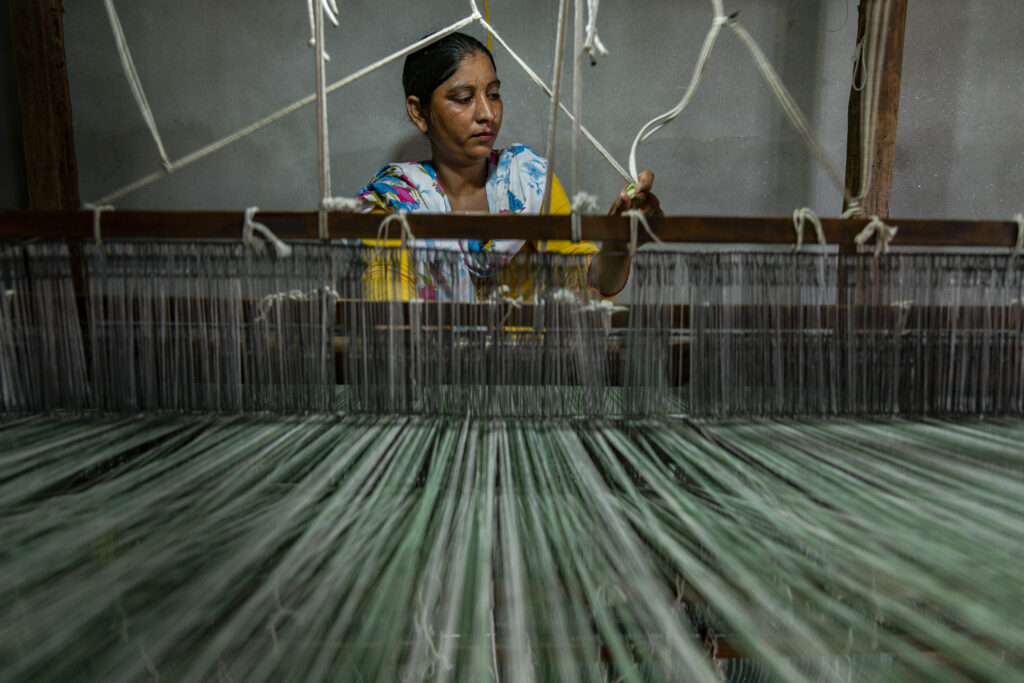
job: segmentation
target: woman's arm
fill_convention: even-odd
[[[604,240],[599,252],[592,261],[589,273],[589,282],[602,296],[609,297],[617,295],[624,288],[628,278],[631,260],[628,250],[628,240]],[[609,215],[617,215],[634,206],[648,216],[662,215],[659,199],[651,191],[655,175],[650,171],[644,171],[639,174],[634,195],[630,197],[625,186],[617,195],[609,211]]]

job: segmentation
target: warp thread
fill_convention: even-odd
[[[898,231],[898,227],[887,225],[877,216],[872,216],[870,221],[854,240],[857,246],[858,254],[873,250],[873,254],[876,258],[883,253],[888,253],[889,246]],[[873,246],[868,243],[872,238],[876,239]]]
[[[245,210],[242,239],[243,243],[259,254],[264,254],[265,246],[261,240],[257,239],[255,233],[259,233],[262,237],[272,245],[277,258],[287,258],[291,256],[292,251],[291,247],[281,240],[265,225],[254,220],[254,216],[260,210],[255,205]]]
[[[799,252],[803,243],[803,233],[806,222],[811,222],[815,229],[817,239],[820,245],[825,246],[826,243],[821,222],[816,213],[808,207],[802,207],[794,211],[793,216],[794,228],[797,236],[797,240],[793,250],[794,253]]]

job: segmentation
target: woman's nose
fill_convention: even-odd
[[[476,115],[477,121],[487,121],[493,119],[493,111],[492,104],[486,96],[477,97]]]

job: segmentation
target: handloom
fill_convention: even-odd
[[[603,304],[571,277],[585,262],[543,252],[481,281],[476,302],[367,298],[363,274],[369,258],[402,260],[403,252],[357,241],[289,240],[292,255],[283,258],[233,242],[168,239],[169,225],[217,237],[214,224],[239,215],[104,213],[102,243],[92,239],[92,213],[4,213],[5,234],[63,232],[70,240],[6,243],[0,258],[5,296],[0,328],[4,418],[0,426],[0,518],[3,529],[0,659],[9,680],[851,680],[1012,680],[1024,674],[1021,576],[1024,388],[1021,260],[1004,249],[1016,236],[1013,223],[978,223],[954,240],[1002,247],[978,254],[802,252],[636,253],[630,305]],[[663,238],[778,240],[793,228],[778,220],[732,219],[732,229],[705,230],[723,219],[664,218],[652,225]],[[409,217],[413,231],[572,230],[568,219],[440,218]],[[315,237],[316,214],[262,216],[278,235]],[[901,223],[904,239],[940,243],[962,225]],[[331,215],[331,234],[370,234],[379,217]],[[861,231],[865,220],[825,220],[829,242]],[[626,218],[583,218],[587,236],[625,229]],[[118,239],[149,223],[149,240]]]

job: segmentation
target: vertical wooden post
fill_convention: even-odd
[[[884,38],[885,52],[876,123],[877,127],[871,172],[870,188],[861,205],[865,215],[877,215],[885,219],[889,216],[894,166],[894,155],[898,116],[906,19],[908,0],[892,0],[888,22],[888,33]],[[850,196],[857,196],[864,162],[861,151],[861,113],[866,92],[851,87],[848,115],[848,137],[845,185]],[[868,29],[870,12],[873,4],[882,0],[860,0],[857,42],[860,43]]]
[[[31,209],[79,209],[80,202],[64,44],[62,0],[9,0],[9,8],[13,50],[22,122],[29,204]]]

